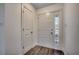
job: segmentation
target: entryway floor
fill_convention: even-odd
[[[59,50],[57,50],[45,47],[39,46],[35,46],[35,47],[31,49],[26,53],[24,54],[27,55],[64,55],[63,51]]]

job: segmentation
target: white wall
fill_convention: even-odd
[[[0,4],[0,55],[3,54],[4,54],[4,13],[5,9],[4,8],[4,4]]]
[[[64,7],[64,15],[65,19],[64,17],[65,21],[65,28],[64,26],[65,30],[65,54],[79,54],[79,4],[65,4]]]
[[[11,54],[9,55],[14,54],[21,54],[22,53],[21,48],[21,4],[5,4],[5,54]]]
[[[22,54],[23,53],[21,43],[22,43],[21,40],[21,4],[17,3],[19,4],[0,4],[0,54],[6,54],[8,55],[11,54],[9,55],[13,54],[11,55],[15,54],[13,55],[18,54]],[[37,43],[37,25],[36,12],[34,8],[33,8],[31,4],[26,4],[29,9],[33,11],[34,16],[33,23],[33,44],[34,42],[33,46],[35,46]]]

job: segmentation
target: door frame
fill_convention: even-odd
[[[23,18],[24,8],[28,10],[28,11],[32,13],[32,11],[26,7],[21,3],[21,48],[23,56],[25,53],[24,54],[24,50],[23,37],[23,33],[24,29],[23,24]],[[32,33],[33,31],[33,19],[32,21]],[[32,34],[32,41],[33,39],[33,32]],[[27,51],[26,50],[26,52],[27,52]]]
[[[64,12],[62,7],[61,9],[59,9],[55,11],[47,11],[50,13],[54,13],[60,11],[61,11],[61,15],[62,23],[62,27],[61,27],[62,29],[61,34],[62,32],[61,40],[62,38],[63,42],[61,46],[63,46],[58,50],[63,50],[64,51],[65,44],[64,40],[65,42],[64,37],[64,33],[65,35],[64,30]],[[46,14],[48,12],[44,12],[42,13],[38,13],[38,40],[39,38],[39,15]],[[48,47],[51,48],[53,47]]]

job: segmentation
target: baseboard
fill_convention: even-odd
[[[37,46],[41,46],[53,49],[62,50],[63,52],[63,49],[59,49],[55,47],[45,45],[41,44],[37,44]]]
[[[33,46],[28,46],[30,47],[26,48],[25,52],[26,51],[24,54],[26,53],[31,49],[35,47],[35,45],[31,45]]]
[[[54,48],[52,46],[48,46],[40,44],[37,44],[37,46],[41,46],[49,48],[53,48],[52,49]]]

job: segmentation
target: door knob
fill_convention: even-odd
[[[33,33],[31,30],[31,35]]]
[[[54,32],[51,32],[51,36],[53,33]]]

